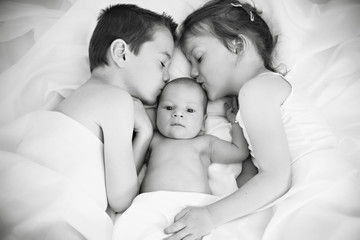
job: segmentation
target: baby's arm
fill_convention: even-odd
[[[238,163],[244,161],[249,156],[249,151],[247,145],[246,140],[241,138],[242,131],[238,124],[233,124],[232,135],[234,134],[232,143],[222,140],[214,136],[209,136],[210,142],[210,158],[212,162],[221,163]]]
[[[235,97],[232,106],[233,107],[227,106],[227,118],[232,126],[231,131],[232,139],[232,143],[227,142],[222,140],[215,137],[211,139],[211,161],[221,163],[234,163],[243,161],[249,156],[248,144],[245,138],[242,130],[238,123],[235,122],[235,113],[237,110],[236,103],[236,99]]]

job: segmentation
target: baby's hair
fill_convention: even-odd
[[[107,56],[107,52],[112,42],[117,39],[123,39],[128,44],[131,51],[136,55],[138,54],[143,43],[153,40],[154,33],[161,28],[167,28],[171,33],[175,42],[176,40],[176,31],[177,25],[172,18],[164,13],[161,15],[146,9],[144,9],[132,4],[118,4],[116,5],[112,5],[101,11],[98,21],[90,41],[89,52],[90,70],[92,71],[96,67],[108,64]]]
[[[247,3],[242,3],[236,0],[213,0],[208,2],[202,7],[192,13],[186,18],[181,27],[181,34],[179,42],[182,49],[184,47],[185,41],[188,36],[205,35],[210,34],[217,38],[232,52],[231,44],[233,41],[238,39],[240,34],[247,36],[255,45],[264,62],[264,66],[270,71],[277,72],[276,68],[273,65],[272,54],[277,42],[277,36],[273,37],[269,27],[265,21],[260,16],[261,12],[254,7]]]
[[[163,92],[167,86],[174,85],[185,85],[190,87],[199,89],[199,90],[203,97],[203,101],[204,113],[204,115],[207,111],[208,98],[206,93],[199,83],[197,83],[194,79],[186,77],[178,77],[180,78],[176,78],[168,82],[163,89]],[[160,102],[162,94],[160,94],[158,103],[159,102]]]

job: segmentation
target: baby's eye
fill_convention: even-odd
[[[196,112],[195,111],[194,109],[187,109],[187,112],[192,113]]]
[[[173,110],[173,107],[171,106],[165,106],[165,109],[168,110]]]

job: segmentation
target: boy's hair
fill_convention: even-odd
[[[201,93],[203,98],[203,102],[204,114],[206,114],[207,110],[208,99],[207,95],[205,91],[201,86],[201,85],[197,83],[194,79],[186,77],[181,77],[172,80],[168,82],[167,83],[163,89],[162,92],[164,91],[167,86],[174,85],[185,85],[190,87],[199,89],[199,90]],[[162,95],[161,93],[160,96],[158,98],[158,102],[160,102]]]
[[[181,48],[183,48],[186,38],[190,35],[201,35],[210,34],[217,38],[230,50],[232,41],[238,39],[240,34],[247,36],[255,45],[264,62],[264,66],[271,71],[277,72],[274,66],[273,66],[272,53],[276,45],[277,37],[273,37],[269,27],[265,21],[260,16],[261,13],[254,7],[246,3],[241,3],[236,0],[212,0],[200,8],[189,15],[185,20],[182,25],[180,40],[179,40]]]
[[[95,67],[108,64],[107,56],[107,52],[112,42],[117,39],[123,39],[128,44],[131,51],[136,55],[138,54],[143,43],[153,40],[153,36],[159,28],[168,28],[175,42],[176,40],[176,31],[177,25],[172,18],[164,13],[161,15],[149,10],[137,6],[132,4],[119,4],[115,5],[112,5],[103,10],[98,17],[98,21],[90,41],[89,50],[89,55],[90,67],[91,73]]]

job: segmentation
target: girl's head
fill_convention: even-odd
[[[237,94],[226,88],[225,85],[229,88],[234,88],[232,83],[234,79],[235,75],[239,76],[241,71],[252,64],[245,65],[239,62],[243,61],[246,48],[250,46],[253,48],[258,60],[259,64],[251,67],[255,71],[262,67],[271,71],[276,71],[272,62],[272,54],[276,43],[266,22],[260,17],[260,13],[252,6],[246,3],[241,3],[236,0],[214,0],[209,2],[188,16],[182,24],[180,40],[180,45],[192,65],[192,71],[191,75],[196,78],[201,77],[206,74],[210,75],[210,73],[204,73],[213,69],[220,73],[218,81],[223,81],[217,84],[218,93],[212,92],[209,88],[216,89],[205,78],[197,81],[204,82],[203,86],[206,89],[211,100],[231,94]],[[210,57],[214,58],[213,66],[205,69],[201,65],[209,64]],[[212,48],[217,44],[221,44],[224,50]],[[205,46],[208,41],[213,41],[213,43],[201,50],[201,45]],[[233,67],[235,65],[239,68],[235,74]],[[251,73],[242,72],[242,74],[251,77]],[[193,42],[198,41],[198,46]],[[200,51],[195,47],[200,47]],[[214,73],[212,76],[218,75]]]

